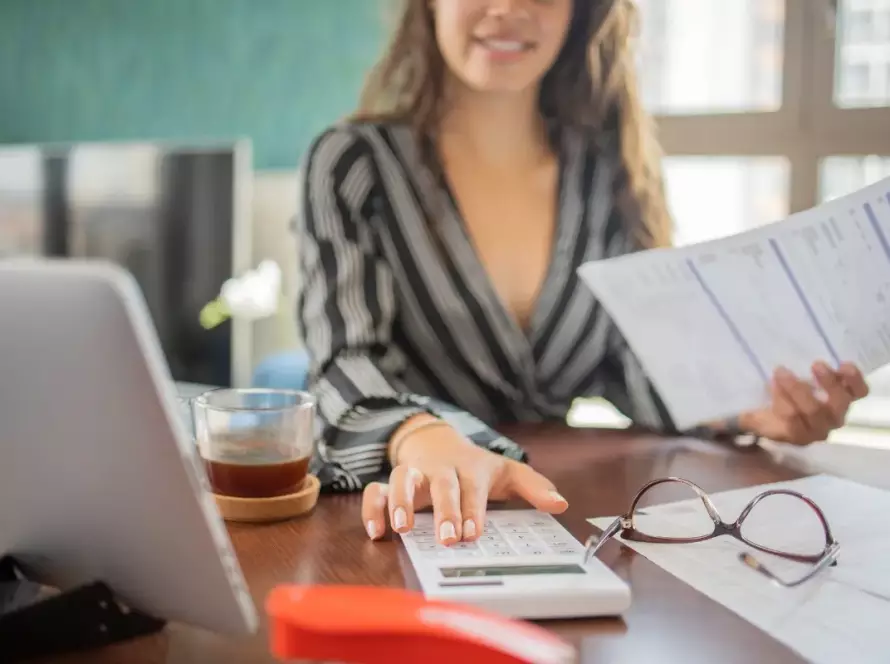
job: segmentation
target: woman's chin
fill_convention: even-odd
[[[469,77],[465,80],[466,85],[475,92],[496,95],[521,95],[535,89],[535,78],[527,76],[511,76],[500,73],[496,75],[480,75]]]

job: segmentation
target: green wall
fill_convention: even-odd
[[[378,0],[0,0],[0,143],[146,139],[209,140],[249,137],[254,140],[255,166],[261,169],[294,167],[314,133],[353,109],[363,77],[381,48],[382,14]]]

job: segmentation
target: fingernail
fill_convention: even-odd
[[[393,525],[394,529],[399,530],[404,529],[407,525],[407,515],[405,509],[399,506],[394,512],[393,517]]]
[[[789,379],[793,378],[793,374],[785,367],[779,367],[776,371],[777,376],[782,379]]]
[[[376,539],[377,535],[377,525],[374,520],[369,520],[366,525],[367,532],[370,539]]]
[[[823,376],[827,375],[830,371],[829,367],[825,363],[821,362],[817,362],[814,367],[814,371],[818,374]]]
[[[472,519],[468,519],[464,521],[462,530],[465,538],[470,538],[475,537],[476,533],[476,524]]]
[[[449,521],[445,521],[440,525],[439,532],[440,539],[442,542],[456,538],[456,531],[453,523]]]
[[[828,403],[829,399],[828,394],[821,388],[817,388],[813,391],[815,396],[821,403]]]
[[[551,499],[557,502],[567,503],[567,501],[562,495],[555,491],[551,491],[547,493]]]

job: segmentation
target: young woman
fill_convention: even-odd
[[[370,78],[359,116],[320,134],[306,156],[298,227],[303,289],[298,314],[312,360],[311,389],[317,397],[322,429],[315,469],[328,490],[364,491],[363,524],[371,538],[383,536],[388,522],[397,532],[412,528],[414,509],[432,505],[441,543],[471,540],[481,535],[487,500],[519,496],[538,509],[559,513],[568,506],[552,484],[526,464],[520,448],[496,432],[497,424],[564,419],[575,397],[603,396],[639,425],[674,433],[669,416],[619,332],[575,274],[581,262],[669,244],[670,232],[655,143],[637,95],[630,41],[634,7],[627,0],[408,0],[388,51]],[[771,407],[695,433],[741,429],[773,439],[804,443],[821,440],[842,421],[851,402],[868,391],[860,371],[846,364],[836,371],[821,363],[813,368],[819,395],[804,381],[781,371],[775,377]]]

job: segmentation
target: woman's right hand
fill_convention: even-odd
[[[413,527],[415,511],[432,505],[438,542],[446,545],[474,540],[482,534],[488,500],[504,500],[515,497],[523,498],[535,508],[550,513],[561,513],[569,506],[550,481],[527,465],[489,451],[468,440],[451,427],[443,423],[417,430],[399,444],[388,484],[377,482],[367,484],[363,495],[362,518],[369,537],[376,540],[385,533],[388,521],[396,532],[405,533]]]

